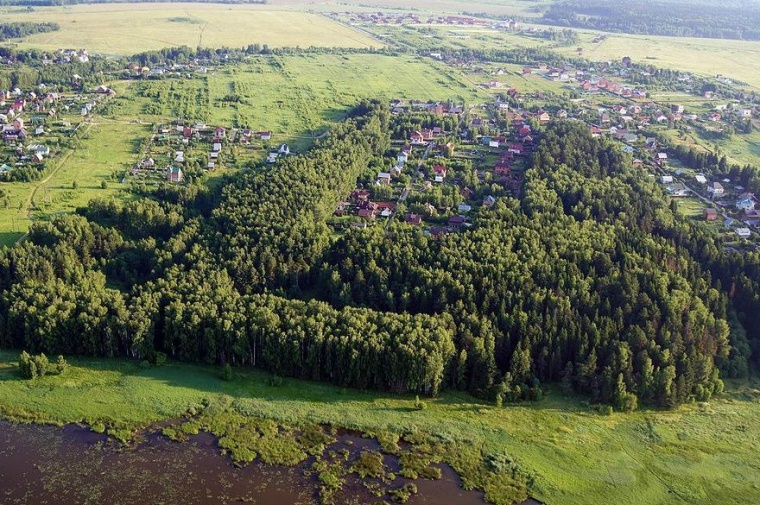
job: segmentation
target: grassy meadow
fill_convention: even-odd
[[[269,6],[202,4],[198,3],[136,4],[111,4],[81,5],[61,7],[39,7],[30,12],[23,8],[0,7],[0,14],[5,22],[56,22],[61,26],[59,31],[35,35],[24,39],[18,47],[52,50],[63,48],[84,48],[97,53],[128,55],[150,50],[186,45],[190,47],[242,47],[252,43],[267,44],[271,47],[290,46],[359,47],[381,47],[380,43],[366,35],[316,14],[291,10],[277,10]]]
[[[693,504],[755,504],[760,496],[760,460],[754,456],[760,451],[760,392],[758,383],[734,384],[734,389],[707,404],[685,406],[673,412],[650,410],[604,416],[589,410],[578,398],[566,398],[554,390],[541,403],[512,405],[501,408],[486,405],[463,393],[446,392],[438,399],[424,399],[426,408],[419,412],[412,397],[347,390],[323,384],[289,379],[274,387],[268,374],[248,369],[234,369],[234,380],[222,381],[220,368],[177,364],[144,368],[131,361],[70,359],[72,366],[62,376],[52,375],[33,381],[20,380],[16,370],[17,353],[2,351],[0,355],[0,413],[11,418],[57,423],[82,422],[133,429],[182,415],[191,406],[206,402],[230,404],[237,415],[269,419],[290,425],[319,423],[371,432],[403,433],[413,431],[433,434],[469,447],[479,447],[483,454],[506,453],[536,479],[532,495],[549,504],[587,504],[591,503],[642,504],[688,503]]]
[[[580,31],[581,43],[558,50],[566,54],[575,54],[577,47],[583,48],[583,57],[595,61],[618,60],[625,56],[629,56],[638,63],[649,63],[660,68],[671,68],[706,76],[721,74],[732,79],[746,83],[756,89],[760,89],[760,42],[748,41],[619,34],[610,34],[606,40],[600,43],[591,42],[601,32]]]

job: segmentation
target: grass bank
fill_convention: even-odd
[[[0,352],[0,412],[10,418],[56,423],[85,422],[129,430],[181,416],[196,405],[222,405],[219,423],[205,409],[196,423],[225,435],[227,416],[271,420],[290,426],[325,424],[379,434],[419,433],[434,437],[438,444],[454,444],[440,449],[439,459],[446,460],[454,449],[474,451],[493,460],[512,457],[524,475],[534,478],[531,494],[549,504],[578,504],[601,503],[634,504],[685,503],[704,504],[757,503],[760,497],[760,391],[757,383],[740,385],[708,404],[686,406],[671,412],[646,410],[627,415],[602,416],[589,410],[581,401],[550,391],[546,400],[534,405],[511,405],[501,408],[485,405],[465,394],[447,391],[438,398],[424,400],[426,409],[418,410],[412,397],[347,390],[325,384],[286,379],[279,385],[272,385],[271,375],[253,370],[235,369],[233,381],[221,380],[220,368],[180,364],[143,368],[130,361],[70,359],[73,366],[62,376],[50,376],[34,381],[21,380],[15,371],[16,352]],[[465,460],[458,462],[460,473],[471,472],[471,482],[484,482],[492,468],[478,464],[468,468]]]

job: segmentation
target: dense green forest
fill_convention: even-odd
[[[546,24],[624,33],[675,36],[755,40],[760,39],[760,6],[755,2],[736,0],[718,3],[702,1],[670,0],[641,0],[633,3],[610,0],[565,0],[551,4],[540,20]]]
[[[36,223],[24,244],[0,252],[0,345],[49,354],[119,356],[158,361],[163,354],[179,360],[261,367],[279,375],[324,380],[347,386],[434,395],[443,388],[463,388],[491,401],[539,399],[545,382],[557,382],[626,411],[640,402],[671,407],[694,398],[703,400],[722,390],[721,376],[746,376],[752,345],[757,343],[760,253],[743,256],[727,254],[712,236],[677,219],[662,191],[610,141],[592,138],[583,125],[561,122],[547,129],[527,171],[523,199],[502,198],[491,210],[483,210],[470,230],[436,239],[400,222],[388,229],[350,230],[336,240],[325,225],[336,203],[347,194],[366,170],[384,166],[390,151],[391,116],[383,103],[365,102],[307,154],[291,157],[271,167],[243,172],[217,193],[190,187],[123,204],[95,201],[77,215]]]
[[[9,39],[20,38],[35,34],[56,31],[60,29],[59,24],[53,23],[13,22],[15,23],[0,23],[0,41],[4,41]]]

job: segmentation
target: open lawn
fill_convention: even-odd
[[[483,453],[505,453],[516,458],[523,469],[536,476],[534,495],[548,504],[586,504],[593,503],[644,504],[686,503],[697,504],[757,504],[760,492],[760,391],[757,383],[739,385],[711,403],[683,407],[673,412],[646,410],[627,415],[602,416],[586,409],[577,398],[565,398],[555,390],[541,403],[491,407],[463,393],[445,392],[440,398],[427,400],[424,412],[414,409],[414,398],[377,393],[365,393],[317,383],[286,379],[281,386],[271,386],[269,374],[247,369],[235,369],[232,382],[221,381],[219,368],[176,364],[143,368],[132,362],[117,360],[70,360],[73,366],[62,376],[53,375],[34,381],[21,380],[15,372],[17,353],[2,351],[0,355],[0,412],[10,417],[58,423],[79,422],[125,423],[133,428],[178,416],[205,399],[225,402],[246,415],[274,419],[287,424],[322,423],[368,431],[406,432],[415,429],[482,448]]]
[[[92,52],[127,55],[150,50],[186,45],[190,47],[242,47],[254,43],[267,44],[271,47],[290,46],[357,47],[362,48],[383,45],[366,35],[316,14],[286,10],[274,10],[271,6],[163,3],[119,4],[80,5],[63,7],[39,7],[30,12],[22,8],[3,8],[0,12],[4,22],[56,22],[62,28],[58,31],[27,37],[19,46],[53,50],[61,48],[85,48]]]

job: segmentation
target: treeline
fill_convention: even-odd
[[[633,3],[629,3],[612,0],[567,0],[551,4],[540,20],[546,24],[624,33],[673,36],[753,40],[760,40],[760,7],[750,2],[732,1],[719,3],[684,1],[643,0]]]
[[[78,216],[63,217],[34,225],[25,244],[0,253],[0,321],[2,325],[0,344],[49,354],[123,356],[150,360],[163,353],[181,360],[253,365],[284,375],[331,381],[345,386],[436,394],[446,382],[454,349],[451,317],[386,313],[357,308],[334,309],[322,302],[303,302],[270,295],[248,294],[274,287],[292,288],[314,257],[320,257],[330,241],[324,224],[335,202],[352,187],[360,170],[388,148],[388,108],[382,103],[367,103],[357,108],[352,118],[335,129],[311,154],[283,161],[266,174],[248,174],[227,189],[211,220],[203,219],[204,198],[186,199],[183,204],[137,201],[118,208],[113,202],[94,202]]]
[[[33,23],[35,22],[13,22],[11,23],[0,23],[0,41],[4,41],[10,39],[20,38],[39,33],[57,31],[61,28],[57,23],[49,22]]]
[[[300,294],[299,282],[309,273],[329,244],[330,233],[325,223],[339,201],[353,189],[361,172],[371,165],[384,166],[382,156],[390,146],[388,132],[390,114],[385,104],[365,103],[354,111],[358,116],[336,126],[325,140],[318,142],[314,150],[303,156],[289,157],[281,161],[270,171],[249,174],[226,188],[220,206],[215,210],[203,239],[206,247],[222,261],[235,279],[239,289],[244,292],[260,292],[265,289],[279,288],[296,295]]]
[[[237,4],[266,4],[268,0],[0,0],[0,6],[25,6],[32,7],[61,6],[87,4],[129,3],[166,3],[179,2],[202,3]]]

